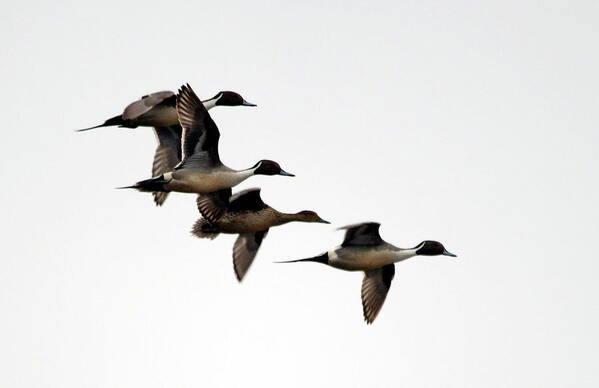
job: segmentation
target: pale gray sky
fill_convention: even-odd
[[[158,387],[237,386],[526,387],[598,386],[599,311],[597,301],[598,170],[599,8],[597,1],[427,2],[328,3],[228,2],[95,2],[8,2],[0,15],[0,74],[5,133],[0,148],[3,253],[0,262],[0,366],[1,387]],[[276,160],[297,178],[256,177],[238,187],[261,186],[264,201],[283,211],[315,210],[335,225],[292,224],[271,230],[243,284],[236,282],[231,263],[232,235],[205,242],[188,235],[197,214],[193,195],[172,194],[163,208],[155,208],[149,194],[112,189],[149,177],[155,141],[150,129],[104,129],[78,134],[71,130],[101,123],[147,92],[176,88],[188,81],[202,98],[224,89],[239,91],[259,108],[215,108],[211,113],[221,131],[221,157],[228,166],[244,169],[263,157]],[[408,248],[425,239],[437,239],[460,258],[418,257],[400,264],[384,308],[372,327],[363,324],[360,300],[361,273],[349,273],[315,264],[277,266],[271,261],[315,255],[339,244],[343,235],[333,227],[368,220],[380,221],[383,239]]]

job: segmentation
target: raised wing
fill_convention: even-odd
[[[126,107],[123,113],[122,118],[125,120],[134,120],[146,113],[158,105],[163,104],[175,104],[175,94],[170,91],[162,91],[143,96],[141,99],[130,104]]]
[[[179,120],[183,130],[182,137],[182,164],[179,168],[196,167],[212,167],[220,164],[220,160],[218,152],[218,143],[220,135],[219,130],[201,101],[189,85],[183,85],[179,90],[176,103]]]
[[[155,153],[152,169],[152,177],[157,177],[172,170],[178,165],[181,160],[181,128],[179,124],[175,126],[165,127],[155,127],[154,129],[158,144]],[[153,192],[155,204],[161,206],[168,196],[168,192]]]
[[[380,223],[371,222],[365,223],[355,224],[339,228],[340,229],[346,229],[346,232],[342,247],[351,246],[374,246],[382,244],[384,242],[379,234]]]
[[[374,270],[365,271],[361,292],[364,319],[369,324],[371,324],[377,316],[381,309],[388,293],[390,286],[395,274],[395,269],[394,264],[389,264],[385,266]]]
[[[199,211],[203,217],[212,223],[216,223],[228,209],[230,199],[232,190],[230,188],[206,194],[202,194],[198,195],[196,202]]]
[[[257,211],[262,210],[268,207],[262,200],[260,194],[260,188],[253,188],[241,191],[231,196],[229,206],[229,212],[248,211]]]
[[[267,230],[254,233],[240,234],[235,243],[233,249],[233,258],[234,270],[238,280],[242,281],[253,261],[258,251],[262,241],[268,232],[268,228]]]

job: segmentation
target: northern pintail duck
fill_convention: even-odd
[[[159,176],[174,169],[181,161],[181,141],[182,129],[180,125],[176,108],[176,94],[171,91],[163,91],[143,96],[141,99],[128,105],[122,114],[108,119],[102,124],[78,131],[85,131],[99,127],[116,126],[134,128],[141,126],[153,127],[158,142],[152,166],[152,177]],[[216,106],[257,106],[248,102],[238,93],[230,91],[221,91],[209,100],[201,101],[207,111]],[[162,205],[168,196],[168,192],[153,192],[154,200],[157,206]]]
[[[205,195],[199,195],[197,201],[198,208],[203,217],[196,221],[192,229],[192,233],[199,238],[215,238],[219,233],[235,234],[239,235],[233,247],[233,260],[234,270],[238,280],[241,281],[252,263],[263,240],[271,227],[277,226],[296,221],[303,222],[330,223],[321,218],[314,211],[303,211],[296,213],[282,213],[264,203],[261,198],[259,188],[253,188],[236,193],[231,197],[231,189],[227,189]]]
[[[447,251],[441,243],[434,241],[423,241],[414,248],[406,249],[396,247],[384,241],[379,234],[380,223],[369,222],[346,226],[339,229],[346,229],[344,241],[340,247],[315,257],[284,262],[283,263],[306,261],[319,262],[340,269],[350,271],[364,271],[361,293],[364,319],[369,325],[373,322],[383,305],[395,273],[394,263],[419,255],[429,256],[440,255],[455,257],[457,256]]]
[[[216,125],[209,115],[207,110],[189,85],[183,85],[178,92],[176,105],[180,123],[182,127],[182,161],[172,170],[154,178],[142,181],[125,188],[134,188],[140,191],[151,192],[180,192],[205,194],[233,187],[250,177],[254,175],[272,175],[295,176],[282,170],[279,164],[270,160],[261,160],[250,168],[243,170],[234,170],[224,165],[219,158],[218,145],[220,134]]]
[[[101,127],[116,126],[128,128],[135,128],[139,126],[154,127],[165,127],[179,125],[179,121],[176,106],[176,94],[171,91],[161,91],[143,96],[138,100],[128,105],[125,109],[122,114],[111,118],[99,125],[78,130],[79,131],[85,131]],[[248,102],[238,93],[230,91],[221,91],[212,98],[201,102],[208,111],[215,106],[249,106],[253,107],[257,105]]]

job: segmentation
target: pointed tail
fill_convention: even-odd
[[[160,175],[162,176],[141,181],[131,186],[117,187],[117,189],[136,189],[143,192],[166,192],[169,191],[164,189],[164,185],[170,181],[164,179],[164,175]]]
[[[76,130],[76,132],[86,131],[97,128],[102,127],[121,125],[121,126],[126,124],[125,120],[122,117],[122,115],[118,115],[107,120],[102,124],[94,126],[87,128]]]
[[[324,254],[317,256],[309,258],[295,260],[275,262],[276,263],[285,263],[306,262],[318,262],[324,264],[328,264],[328,253],[324,253]]]

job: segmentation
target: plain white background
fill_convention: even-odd
[[[0,386],[13,387],[379,386],[384,387],[598,387],[599,312],[597,303],[598,161],[598,6],[596,1],[423,2],[304,2],[300,5],[275,2],[136,2],[27,1],[6,3],[0,16],[0,70],[3,137],[0,143],[2,257],[0,261]],[[198,215],[194,195],[172,194],[163,208],[155,208],[149,194],[113,189],[149,177],[155,141],[150,128],[127,129],[111,128],[76,134],[72,130],[100,123],[145,93],[175,88],[187,81],[203,99],[221,90],[237,90],[258,108],[217,108],[210,112],[221,130],[220,158],[232,168],[247,168],[263,157],[276,160],[297,178],[255,177],[238,188],[261,186],[264,200],[281,211],[315,210],[334,225],[292,224],[271,230],[243,284],[236,283],[231,264],[232,235],[206,241],[193,238],[188,231]],[[460,258],[418,257],[397,265],[397,273],[383,310],[371,327],[363,323],[360,299],[361,274],[344,272],[316,264],[277,265],[271,261],[312,256],[339,245],[343,235],[333,227],[368,220],[380,221],[383,239],[407,248],[425,239],[437,239]]]

